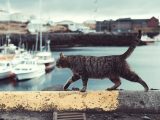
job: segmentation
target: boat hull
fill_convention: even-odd
[[[8,71],[0,73],[0,80],[11,78],[14,78],[16,75],[10,71]]]
[[[45,71],[48,72],[49,72],[54,69],[55,65],[55,62],[51,62],[53,63],[45,63]]]
[[[37,67],[37,68],[30,70],[32,71],[28,71],[24,72],[26,71],[20,71],[22,72],[14,70],[13,72],[16,74],[16,77],[18,81],[31,79],[39,77],[45,74],[45,66],[43,65],[39,65],[35,67]]]
[[[17,74],[16,76],[18,81],[25,80],[27,80],[39,77],[45,74],[45,70],[44,72],[39,71],[41,72],[36,73],[38,72],[26,73]]]
[[[45,65],[45,70],[46,72],[50,71],[54,68],[56,64],[55,65],[55,60],[52,56],[52,53],[50,52],[39,52],[39,54],[38,52],[36,56],[37,62],[39,65]]]
[[[54,69],[55,65],[56,65],[55,61],[51,60],[53,61],[47,61],[49,62],[45,61],[39,61],[38,64],[41,65],[45,65],[45,71],[48,72]]]

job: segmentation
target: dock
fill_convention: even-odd
[[[104,116],[108,115],[108,117],[112,115],[112,116],[116,117],[125,115],[131,115],[130,117],[136,116],[140,115],[145,118],[147,116],[155,117],[155,115],[160,116],[160,91],[156,90],[154,91],[145,92],[141,91],[90,91],[83,93],[76,91],[52,91],[22,92],[24,91],[18,92],[1,92],[0,95],[0,106],[1,116],[8,114],[12,115],[12,113],[21,114],[21,117],[22,116],[28,113],[29,114],[41,114],[41,117],[44,113],[44,116],[49,114],[52,118],[50,119],[54,120],[55,116],[55,114],[57,115],[58,114],[62,116],[64,115],[68,116],[72,114],[83,117],[84,113],[87,119],[88,118],[95,118],[95,120],[98,115]]]
[[[49,39],[51,41],[50,46],[51,44],[51,49],[63,47],[67,47],[82,46],[128,46],[132,44],[135,39],[136,35],[131,34],[117,35],[101,33],[92,33],[88,34],[78,33],[43,33],[43,45],[45,45],[47,40]],[[36,35],[34,34],[11,34],[10,39],[11,37],[11,42],[17,46],[19,45],[21,39],[21,43],[23,43],[27,48],[32,49],[35,47],[36,43]],[[3,41],[3,44],[5,41],[5,35],[0,35],[0,41]],[[140,45],[146,45],[146,42],[142,41],[141,40]]]

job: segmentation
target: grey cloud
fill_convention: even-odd
[[[124,16],[128,16],[128,17],[132,16],[141,15],[145,16],[146,15],[159,15],[160,7],[159,8],[160,2],[160,0],[153,0],[155,1],[147,0],[100,0],[42,0],[42,5],[41,12],[44,16],[49,14],[54,16],[55,15],[62,15],[58,17],[63,17],[63,15],[67,16],[67,15],[71,17],[71,16],[79,18],[77,17],[82,16],[90,18],[88,17],[95,15],[100,18],[105,17],[103,16],[109,17]],[[39,0],[10,0],[11,4],[11,8],[16,10],[28,13],[36,14],[40,11],[39,6]],[[0,0],[0,8],[5,6],[7,0]]]

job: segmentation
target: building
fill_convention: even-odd
[[[140,28],[142,31],[146,31],[148,28],[148,24],[147,23],[148,19],[134,19],[132,22],[132,31],[133,31],[137,32]]]
[[[62,22],[58,22],[57,25],[60,25],[65,27],[69,30],[67,31],[75,32],[79,32],[86,33],[95,32],[95,31],[90,29],[89,27],[84,25],[85,24],[75,23],[71,21],[60,21]]]
[[[9,21],[10,17],[9,16],[9,12],[4,10],[0,10],[0,22],[2,22]]]
[[[99,32],[111,32],[111,29],[113,22],[112,20],[108,21],[109,20],[105,20],[103,21],[97,21],[96,24],[96,31]]]
[[[30,19],[27,15],[17,12],[18,13],[14,13],[10,15],[10,21],[17,22],[28,22]]]
[[[125,33],[136,32],[140,29],[145,33],[153,32],[157,32],[158,30],[159,24],[159,20],[157,18],[153,17],[149,18],[151,19],[138,19],[124,18],[118,19],[114,21],[111,20],[107,21],[108,20],[102,21],[97,21],[96,24],[96,31],[99,32],[106,32],[104,31],[114,32]]]
[[[30,18],[30,17],[22,13],[16,12],[18,13],[9,13],[9,12],[4,10],[0,10],[0,21],[3,22],[11,21],[14,22],[28,22]]]
[[[159,20],[157,18],[153,17],[149,19],[133,19],[132,25],[132,29],[135,33],[136,32],[140,29],[145,33],[156,31],[157,31],[157,30],[159,26]]]
[[[115,31],[115,32],[123,32],[124,33],[125,32],[126,33],[126,32],[131,32],[132,29],[132,21],[131,18],[119,19],[114,22],[114,25],[112,24],[112,27],[111,27],[112,28],[112,31]],[[114,27],[113,27],[114,26]]]
[[[96,28],[96,21],[94,20],[87,20],[89,21],[85,21],[84,20],[83,25],[89,27],[91,31],[92,30],[95,30]]]
[[[35,20],[32,20],[28,23],[27,28],[30,33],[34,34],[38,32],[47,32],[48,30],[47,22],[42,20],[37,19],[33,19]]]
[[[159,20],[157,18],[153,17],[149,19],[148,18],[147,25],[148,23],[148,27],[154,28],[159,26]]]

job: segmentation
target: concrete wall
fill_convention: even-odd
[[[51,48],[53,48],[57,46],[69,46],[67,47],[74,46],[110,46],[128,46],[132,44],[134,42],[135,38],[136,35],[117,35],[99,34],[88,34],[70,33],[43,33],[43,45],[45,45],[46,41],[46,40],[50,39],[51,41]],[[36,35],[28,34],[23,34],[21,35],[22,43],[23,43],[28,46],[29,46],[31,50],[36,43]],[[10,37],[12,43],[18,46],[19,44],[20,39],[20,35],[18,34],[12,34]],[[4,44],[6,35],[0,35],[0,41],[4,41],[3,42]],[[146,43],[141,41],[140,44],[141,45],[145,45]],[[2,39],[3,37],[3,40]]]
[[[91,91],[84,93],[72,91],[68,92],[52,91],[42,91],[40,92],[0,92],[0,111],[10,111],[17,110],[38,111],[53,111],[57,110],[64,111],[76,111],[101,112],[112,111],[127,112],[131,112],[135,113],[136,112],[141,113],[145,112],[146,113],[160,113],[160,92],[158,91],[143,92],[139,91],[140,92],[126,91],[121,92],[117,91]]]

